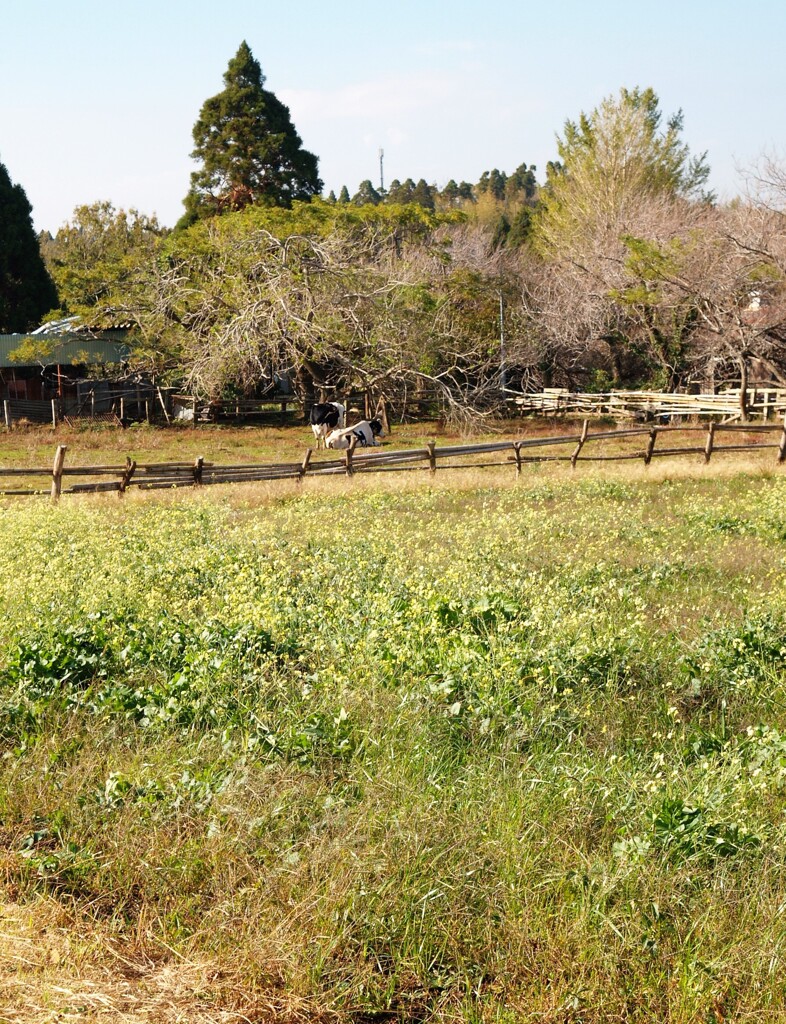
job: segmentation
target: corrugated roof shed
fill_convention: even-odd
[[[43,361],[48,365],[78,365],[94,363],[117,363],[129,359],[130,349],[123,339],[124,332],[119,331],[114,338],[104,336],[100,338],[92,337],[84,333],[51,335],[44,338],[39,334],[20,334],[0,335],[0,368],[20,368],[26,365],[40,365]],[[39,349],[44,342],[52,345],[44,357],[27,363],[10,357],[13,352],[22,346],[27,342]]]

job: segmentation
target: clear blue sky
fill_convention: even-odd
[[[180,216],[193,165],[191,129],[204,100],[220,91],[227,63],[245,38],[262,67],[269,88],[287,103],[305,146],[318,156],[326,191],[379,179],[378,150],[383,147],[385,180],[421,177],[442,187],[449,179],[476,181],[487,168],[512,172],[521,162],[535,163],[541,181],[547,161],[556,157],[555,139],[565,124],[622,87],[654,87],[665,115],[684,110],[685,140],[695,154],[707,151],[715,190],[726,199],[743,189],[737,168],[748,166],[764,152],[786,157],[786,59],[786,4],[781,0],[663,0],[653,3],[559,0],[531,5],[517,0],[370,3],[303,0],[299,2],[139,0],[121,5],[91,0],[8,0],[3,9],[0,72],[0,160],[29,196],[36,228],[56,231],[80,204],[109,199],[117,208],[135,207],[171,226]]]

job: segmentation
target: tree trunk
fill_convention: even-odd
[[[611,371],[611,381],[614,388],[619,388],[623,378],[622,355],[620,341],[618,337],[610,334],[602,337],[608,346],[609,356],[609,363]]]
[[[740,417],[742,423],[748,422],[748,364],[745,355],[740,355],[739,359],[740,373],[740,390],[739,395]]]
[[[295,390],[303,405],[304,416],[307,416],[311,407],[317,400],[317,388],[322,381],[316,380],[310,365],[306,364],[297,368],[295,376]]]

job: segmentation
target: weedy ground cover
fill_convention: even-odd
[[[337,483],[260,494],[251,488],[163,499],[66,499],[55,509],[39,503],[8,504],[1,513],[0,826],[6,899],[16,906],[69,915],[72,970],[101,958],[99,943],[127,962],[212,964],[194,983],[201,1014],[241,1013],[249,1020],[673,1021],[786,1019],[783,964],[786,827],[786,481],[778,473],[719,476],[664,468],[654,478],[531,471],[515,486],[507,474],[424,485]],[[99,1012],[87,1001],[81,1020]]]

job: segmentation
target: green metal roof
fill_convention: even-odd
[[[0,368],[20,368],[31,365],[39,366],[43,363],[47,365],[80,365],[96,363],[117,363],[128,359],[130,355],[130,348],[125,342],[114,338],[96,338],[79,334],[45,335],[12,334],[0,336]],[[28,359],[12,359],[11,354],[23,346],[36,354]]]

